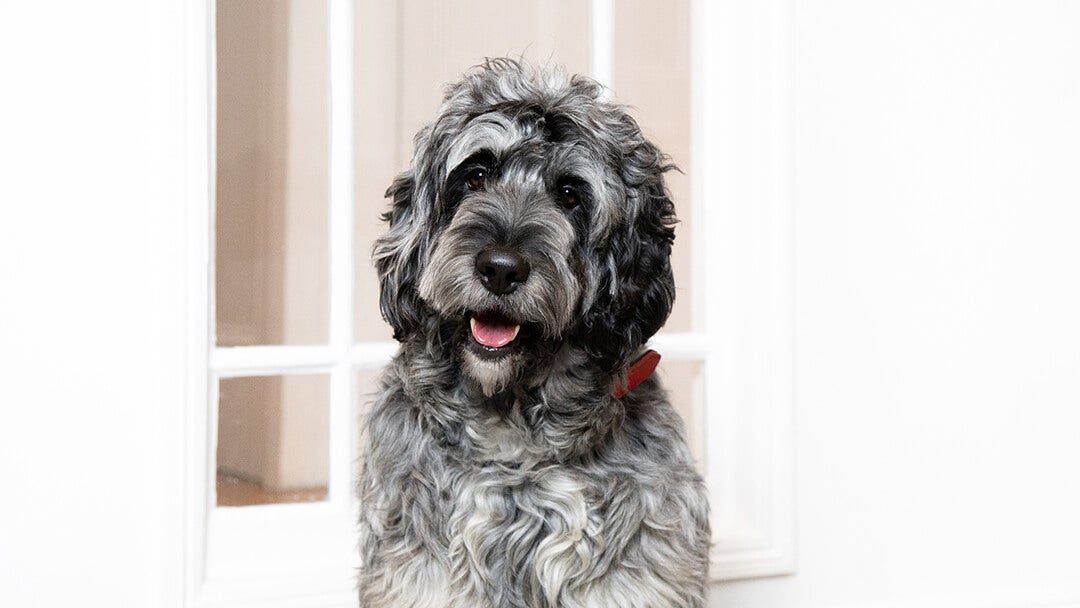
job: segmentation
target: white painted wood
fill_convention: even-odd
[[[210,355],[210,367],[221,377],[262,376],[296,373],[326,373],[343,361],[347,361],[357,370],[377,369],[386,364],[398,349],[397,341],[365,342],[353,345],[343,352],[335,347],[321,346],[275,346],[221,347],[213,349]],[[685,342],[686,338],[675,336],[676,342]]]
[[[0,103],[0,375],[0,476],[6,485],[0,508],[0,604],[7,606],[136,606],[180,608],[188,603],[185,474],[191,464],[183,456],[190,403],[205,405],[205,394],[197,394],[205,380],[206,302],[189,302],[190,290],[205,294],[207,221],[205,201],[206,149],[192,149],[193,141],[207,143],[205,81],[189,81],[192,71],[206,75],[206,28],[186,28],[207,13],[200,3],[121,1],[111,2],[0,3],[0,64],[4,93]]]
[[[352,484],[355,448],[356,405],[353,388],[354,371],[347,353],[355,338],[353,329],[355,236],[354,231],[354,140],[353,115],[355,108],[353,91],[354,55],[353,33],[354,23],[353,6],[351,0],[328,0],[330,91],[330,249],[330,345],[341,355],[332,369],[330,377],[330,416],[329,501],[346,508],[353,504]],[[341,533],[348,534],[353,528],[351,520]]]
[[[329,127],[330,167],[329,233],[330,261],[330,344],[338,350],[348,349],[353,341],[353,290],[355,249],[353,227],[354,202],[353,185],[354,181],[353,82],[353,4],[346,0],[328,0],[328,41],[330,122]]]
[[[835,604],[828,608],[1080,608],[1080,595],[1076,595],[1076,590],[1036,588],[1016,588],[989,592],[982,590],[944,595],[920,597],[912,599],[877,601],[853,604]]]
[[[351,350],[351,359],[354,366],[357,370],[377,370],[384,366],[398,351],[399,344],[394,341],[385,341],[381,342],[365,342],[354,345]]]
[[[181,472],[183,518],[176,523],[183,528],[173,533],[183,541],[183,563],[176,575],[181,581],[180,592],[172,602],[185,608],[194,606],[202,590],[207,542],[207,516],[214,498],[215,464],[206,444],[216,445],[216,423],[211,415],[217,403],[217,384],[208,374],[216,322],[212,276],[214,239],[213,201],[216,165],[214,141],[216,96],[214,81],[216,69],[214,57],[215,24],[213,0],[185,2],[180,18],[184,61],[183,107],[185,131],[183,148],[186,209],[185,288],[186,321],[185,360],[182,372],[186,385],[179,449],[172,452]]]
[[[717,584],[710,600],[714,608],[1024,608],[1080,606],[1080,492],[1076,465],[1080,460],[1080,348],[1080,283],[1077,279],[1080,185],[1079,54],[1080,3],[938,0],[932,3],[840,1],[798,3],[796,13],[796,362],[798,465],[798,575]]]
[[[615,0],[590,0],[590,74],[593,79],[610,88],[614,80],[614,47],[615,25]]]
[[[213,350],[210,357],[210,367],[222,377],[257,376],[276,375],[286,373],[306,373],[327,372],[343,357],[339,350],[325,346],[253,346],[249,347],[220,347]]]
[[[789,0],[775,0],[767,3],[698,1],[693,4],[693,156],[697,170],[692,176],[697,270],[693,284],[701,289],[705,352],[705,476],[710,488],[714,537],[712,578],[722,580],[790,573],[794,568],[793,332],[792,129],[793,102],[790,87],[793,35],[790,25],[793,6]]]
[[[648,346],[658,352],[665,360],[702,360],[715,349],[715,345],[708,335],[701,332],[685,332],[683,333],[659,333],[650,340]]]
[[[268,505],[241,507],[220,507],[211,510],[208,521],[208,543],[206,557],[206,575],[200,594],[200,603],[230,601],[242,603],[273,597],[304,597],[348,591],[353,587],[352,576],[357,563],[354,535],[342,532],[354,527],[355,518],[351,509],[329,500],[320,503]],[[247,589],[255,595],[245,598],[240,596],[238,590]],[[323,581],[317,588],[308,586],[311,580]]]

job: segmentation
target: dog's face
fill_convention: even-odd
[[[590,80],[537,72],[514,61],[491,61],[451,87],[435,121],[418,134],[412,168],[396,180],[388,192],[393,199],[388,232],[375,245],[375,261],[380,274],[382,311],[400,341],[422,333],[426,342],[449,341],[462,369],[490,395],[555,362],[554,355],[568,347],[585,353],[584,362],[613,375],[663,323],[670,311],[674,289],[668,260],[673,234],[673,210],[663,185],[666,158],[643,137],[635,122],[618,106],[599,100],[601,88]]]

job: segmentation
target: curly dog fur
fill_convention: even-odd
[[[381,281],[381,308],[401,348],[385,371],[367,425],[367,444],[360,481],[360,604],[366,608],[641,607],[699,607],[704,605],[709,541],[708,508],[702,480],[694,470],[681,423],[655,375],[619,399],[612,390],[626,381],[626,370],[670,313],[675,291],[669,261],[675,217],[662,175],[672,167],[622,107],[604,100],[601,86],[589,79],[510,60],[490,60],[450,86],[434,121],[416,135],[413,165],[389,187],[388,231],[375,244],[374,259]]]

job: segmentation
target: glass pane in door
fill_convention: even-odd
[[[321,501],[327,498],[329,439],[329,416],[328,377],[324,375],[287,375],[279,376],[226,378],[219,382],[217,462],[217,504],[222,507],[275,503]]]
[[[327,339],[328,281],[327,211],[328,179],[327,17],[325,0],[218,0],[217,7],[217,138],[216,227],[216,297],[217,343],[222,346],[325,343]]]

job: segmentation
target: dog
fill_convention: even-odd
[[[401,346],[384,373],[366,424],[367,444],[358,485],[360,566],[358,581],[360,605],[366,608],[631,608],[704,607],[710,537],[706,491],[689,455],[684,428],[655,375],[647,374],[657,358],[643,346],[668,318],[675,294],[669,258],[676,216],[663,177],[673,166],[622,107],[606,100],[604,88],[593,80],[511,59],[493,59],[473,69],[449,88],[433,122],[417,133],[412,165],[389,186],[388,231],[374,244],[373,259],[379,275],[381,311]]]

